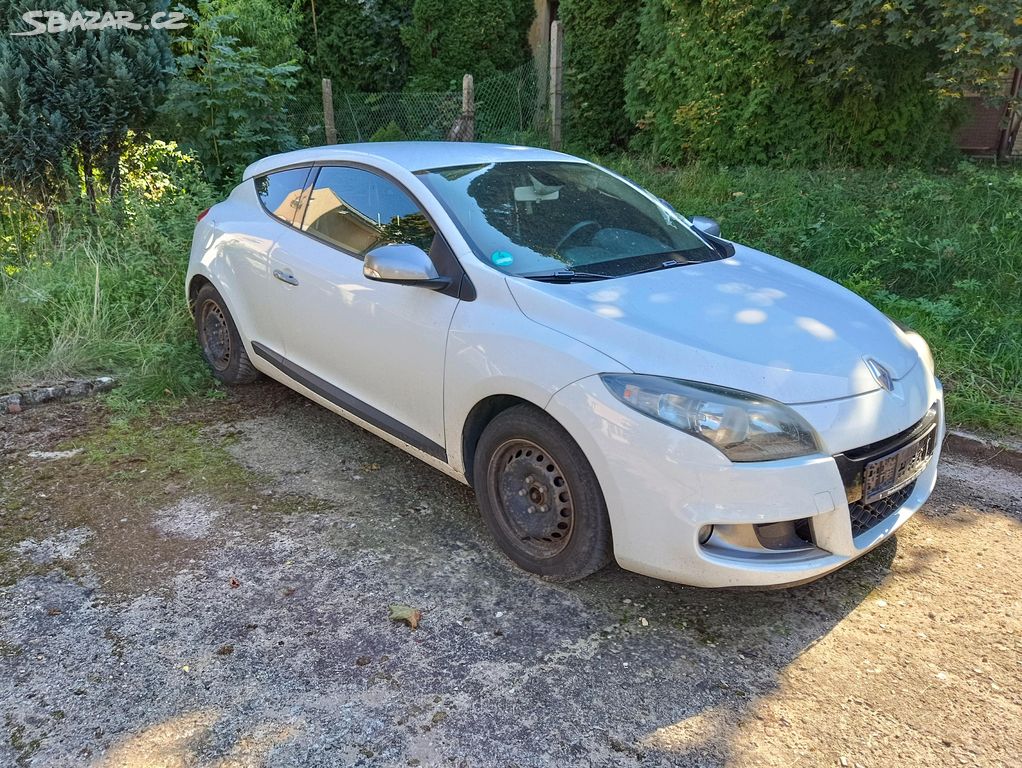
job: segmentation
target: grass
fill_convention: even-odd
[[[7,244],[6,252],[0,252],[0,393],[31,381],[51,381],[75,375],[112,373],[120,377],[124,386],[117,399],[152,401],[166,394],[181,395],[209,389],[213,384],[198,356],[182,292],[196,213],[211,203],[209,189],[199,183],[195,189],[165,189],[155,197],[131,192],[118,207],[102,203],[94,216],[83,206],[67,205],[58,211],[58,224],[52,228],[24,214],[28,207],[0,209],[0,244]]]
[[[918,330],[929,341],[946,391],[950,424],[1022,435],[1022,169],[982,167],[965,162],[951,172],[938,173],[901,169],[858,170],[842,169],[812,171],[757,168],[659,168],[625,156],[603,162],[664,198],[685,214],[712,216],[721,222],[725,236],[805,266],[841,283],[868,299],[886,313]]]
[[[684,213],[709,215],[721,220],[726,236],[806,266],[848,286],[892,316],[919,330],[930,342],[946,392],[950,423],[1002,433],[1022,433],[1022,171],[962,164],[951,172],[936,173],[902,169],[805,171],[758,168],[659,168],[631,157],[616,157],[604,162],[667,199]],[[200,361],[183,295],[183,283],[195,213],[209,205],[215,195],[191,169],[177,170],[178,175],[153,185],[147,177],[130,189],[120,209],[103,206],[95,217],[75,206],[59,211],[59,225],[51,230],[41,223],[42,215],[0,189],[0,392],[29,381],[79,374],[114,373],[125,384],[114,400],[129,405],[215,389]]]

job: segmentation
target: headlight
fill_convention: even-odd
[[[812,428],[800,415],[781,403],[751,394],[722,387],[655,376],[626,374],[604,374],[601,378],[610,391],[626,405],[657,420],[711,444],[735,462],[765,461],[809,455],[820,451],[819,443]]]

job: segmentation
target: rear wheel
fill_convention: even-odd
[[[231,315],[218,291],[212,285],[208,284],[201,288],[196,297],[194,315],[198,340],[204,359],[211,368],[214,377],[227,384],[249,383],[259,378],[259,373],[252,365]]]
[[[571,580],[583,578],[605,566],[612,558],[610,526],[604,499],[594,472],[579,447],[561,426],[539,409],[521,404],[502,412],[487,425],[476,448],[473,475],[482,514],[492,534],[506,554],[525,570],[555,580]]]

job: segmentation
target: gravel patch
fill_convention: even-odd
[[[222,517],[222,512],[207,498],[185,498],[166,508],[154,512],[152,516],[152,525],[160,533],[167,536],[191,539],[203,539],[210,535],[214,525]]]
[[[93,533],[88,528],[75,528],[55,536],[38,541],[34,539],[28,539],[19,543],[15,548],[18,553],[36,564],[49,564],[61,560],[72,560]]]
[[[477,514],[471,491],[313,405],[267,384],[209,433],[249,469],[265,498],[289,500],[245,505],[191,492],[122,500],[133,506],[103,529],[102,549],[83,526],[15,543],[16,554],[40,565],[0,591],[0,765],[25,766],[579,766],[1006,765],[1022,754],[1022,588],[1016,575],[1022,542],[1022,477],[949,458],[932,500],[896,537],[846,569],[810,585],[779,591],[708,591],[659,582],[611,567],[578,584],[551,584],[521,572],[497,552]],[[389,616],[395,603],[422,611],[417,630]],[[55,463],[47,509],[57,509],[64,480]],[[10,442],[51,451],[28,430]],[[173,567],[149,567],[166,545]],[[118,568],[103,554],[116,545]],[[47,511],[31,524],[54,524]]]

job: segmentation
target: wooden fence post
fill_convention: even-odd
[[[327,78],[322,78],[322,92],[325,135],[327,144],[337,144],[337,134],[334,116],[332,90],[332,85],[331,80]]]
[[[457,116],[447,134],[447,141],[464,142],[474,141],[475,115],[474,88],[474,80],[471,74],[463,75],[462,106],[461,112]]]
[[[550,123],[549,132],[550,148],[556,150],[560,150],[562,141],[562,58],[563,46],[560,22],[556,20],[551,23],[550,34],[550,62],[549,95],[550,100],[549,115]]]
[[[464,120],[463,136],[462,141],[474,142],[475,132],[475,112],[474,89],[474,79],[472,74],[465,74],[463,78],[463,95],[462,112]]]
[[[1013,146],[1017,139],[1017,135],[1022,128],[1022,110],[1011,101],[1022,96],[1022,68],[1017,67],[1012,74],[1009,90],[1009,101],[1005,111],[1005,126],[1001,131],[997,149],[997,160],[1008,160],[1012,152]]]

